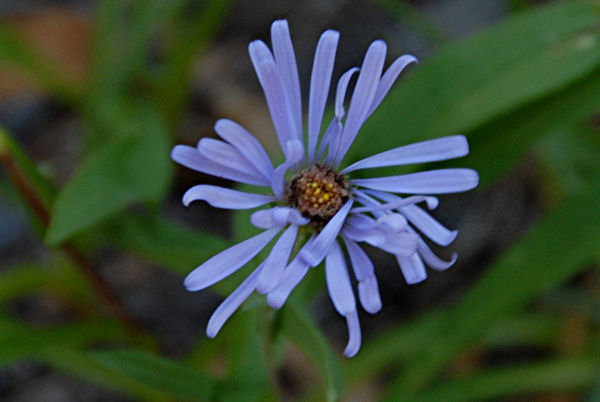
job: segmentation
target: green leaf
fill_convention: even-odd
[[[77,305],[86,305],[89,307],[92,303],[93,292],[90,288],[89,285],[72,266],[65,261],[57,260],[46,265],[34,264],[22,264],[0,271],[0,303],[35,292],[47,292],[70,300]]]
[[[382,146],[394,146],[460,132],[468,134],[472,147],[472,155],[480,155],[475,164],[477,168],[486,167],[482,172],[484,181],[488,179],[489,157],[502,157],[505,150],[516,143],[520,147],[515,154],[521,155],[534,138],[544,134],[540,127],[533,131],[517,131],[521,128],[530,128],[522,121],[529,117],[537,121],[542,118],[531,114],[533,105],[550,95],[554,94],[593,74],[600,64],[600,33],[596,28],[600,10],[594,1],[562,2],[523,13],[466,40],[443,47],[432,58],[417,66],[397,85],[357,137],[352,158],[356,159],[383,151]],[[560,108],[561,115],[579,112],[574,105],[587,107],[585,101],[591,97],[597,106],[598,98],[593,92],[578,103],[574,96],[568,102],[569,109]],[[505,134],[502,130],[508,124],[512,130],[501,152],[492,147],[499,142],[504,142]],[[557,109],[550,104],[546,104],[544,118]],[[507,164],[502,164],[502,170],[491,165],[495,177],[507,168]],[[493,132],[482,127],[496,121]],[[591,89],[573,89],[580,94]],[[511,152],[510,164],[516,160]],[[470,156],[466,163],[474,162]],[[512,113],[519,111],[515,118]]]
[[[113,321],[105,320],[91,320],[78,323],[60,326],[43,328],[34,328],[20,324],[3,317],[0,321],[0,361],[0,367],[11,364],[16,361],[27,359],[36,359],[43,350],[61,350],[66,347],[73,348],[81,348],[98,342],[123,341],[129,339],[129,334],[119,325]]]
[[[399,392],[409,396],[425,385],[441,368],[473,342],[477,341],[497,320],[519,310],[533,298],[558,286],[583,268],[592,259],[600,239],[600,194],[594,191],[565,199],[560,205],[549,212],[520,242],[494,262],[481,278],[457,304],[435,320],[432,330],[424,335],[411,358],[411,362],[392,384],[387,393],[389,400]],[[431,325],[431,320],[424,319],[422,325]]]
[[[319,329],[306,312],[292,301],[288,301],[278,314],[279,323],[278,328],[281,334],[297,346],[313,363],[318,369],[323,377],[328,401],[335,401],[339,399],[341,395],[343,385],[341,371],[338,361],[328,342]]]
[[[162,392],[176,398],[190,400],[208,400],[212,398],[216,380],[199,371],[181,363],[141,351],[123,349],[119,350],[96,352],[89,354],[95,361],[123,377],[139,382],[145,386]]]
[[[119,391],[137,400],[160,402],[168,400],[168,395],[158,391],[128,377],[122,375],[119,371],[111,369],[100,363],[86,352],[76,350],[68,346],[58,348],[42,350],[35,358],[55,369],[81,379],[112,389]]]
[[[480,175],[480,183],[489,184],[508,169],[529,149],[543,136],[577,123],[587,118],[600,108],[600,70],[596,70],[594,73],[563,90],[538,102],[520,109],[519,112],[499,118],[474,131],[470,137],[471,154],[466,160],[469,165],[476,168]],[[491,156],[495,163],[489,163]]]
[[[147,216],[131,213],[126,213],[108,223],[104,232],[110,243],[116,247],[181,274],[188,273],[199,264],[226,248],[228,242],[216,236],[193,230],[169,221],[159,216]]]
[[[128,135],[113,138],[96,149],[87,156],[74,176],[61,190],[54,205],[51,221],[46,238],[47,243],[53,245],[61,242],[93,225],[98,223],[135,202],[146,201],[157,201],[163,194],[168,183],[171,166],[169,158],[169,143],[161,121],[152,108],[141,108],[132,110],[128,121],[129,125],[122,128]]]
[[[551,347],[555,345],[560,341],[563,322],[563,317],[559,316],[554,311],[546,313],[523,313],[513,316],[501,319],[494,323],[482,340],[485,348],[495,348],[510,347],[526,345],[533,345],[539,347]]]
[[[596,152],[600,147],[600,131],[589,123],[568,129],[558,129],[541,141],[536,148],[536,154],[540,156],[546,172],[548,176],[547,181],[546,191],[562,194],[575,193],[584,189],[589,186],[593,186],[600,182],[600,161]]]
[[[495,400],[505,400],[511,397],[530,393],[572,390],[589,388],[594,382],[600,369],[600,364],[597,359],[589,358],[572,359],[572,358],[520,366],[496,369],[478,373],[470,376],[453,379],[437,385],[431,390],[414,399],[406,399],[413,402],[440,401],[444,400],[466,402],[470,401]]]

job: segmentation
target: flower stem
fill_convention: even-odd
[[[141,332],[141,327],[137,323],[127,312],[114,291],[96,270],[93,266],[73,244],[67,242],[58,247],[64,252],[94,289],[106,306],[111,310],[114,315],[126,328],[132,332],[137,333]],[[0,140],[0,162],[3,166],[12,184],[24,200],[26,205],[45,230],[49,225],[51,216],[49,209],[36,192],[23,171],[15,159],[7,142],[6,134],[3,131]]]

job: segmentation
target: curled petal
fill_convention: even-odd
[[[373,314],[379,311],[382,305],[377,282],[372,262],[364,250],[356,243],[345,236],[343,236],[344,241],[349,255],[355,276],[358,282],[359,299],[365,311]]]
[[[310,244],[305,245],[298,255],[301,258],[312,267],[318,265],[329,251],[329,249],[339,233],[353,203],[353,199],[349,199],[346,203],[334,216],[326,225]]]
[[[329,147],[329,151],[325,163],[329,165],[333,164],[336,152],[340,145],[343,128],[341,121],[345,114],[344,103],[347,88],[350,80],[353,74],[360,70],[357,68],[352,68],[344,73],[338,82],[335,101],[335,116],[325,133],[320,145],[316,160],[320,160],[326,148]]]
[[[225,299],[213,313],[209,320],[206,331],[207,336],[210,338],[214,338],[218,333],[224,324],[230,317],[252,293],[256,287],[257,281],[261,271],[262,263],[254,272],[245,279],[240,286]]]
[[[458,232],[449,230],[432,217],[431,215],[416,205],[408,205],[410,206],[400,207],[399,210],[407,219],[410,223],[420,230],[423,234],[436,243],[443,246],[446,246],[453,242],[456,237]],[[403,199],[402,198],[388,193],[376,191],[370,191],[368,192],[387,202],[393,203]]]
[[[453,253],[450,261],[445,261],[436,256],[425,242],[421,239],[419,239],[418,244],[418,250],[419,254],[426,264],[430,267],[436,270],[441,271],[445,270],[452,266],[456,262],[457,258],[457,253]]]
[[[301,215],[297,209],[286,207],[274,207],[267,210],[262,210],[254,212],[251,216],[251,223],[255,226],[259,228],[267,229],[275,227],[283,227],[289,223],[293,225],[300,226],[307,224],[309,220]]]
[[[345,316],[356,310],[355,298],[352,289],[343,253],[338,243],[334,242],[327,253],[325,266],[327,287],[329,292],[330,297],[334,306],[340,315]]]
[[[359,299],[365,311],[374,314],[380,311],[382,307],[382,304],[378,286],[377,280],[375,276],[366,279],[358,284]]]
[[[477,186],[479,178],[477,172],[471,169],[461,168],[455,168],[453,169],[441,169],[415,173],[396,176],[352,180],[353,184],[371,189],[385,191],[400,193],[435,194],[452,193],[470,190]]]
[[[301,98],[299,77],[295,55],[290,35],[288,24],[286,20],[276,20],[271,27],[271,37],[273,49],[277,67],[289,101],[290,109],[296,132],[296,139],[301,140],[302,126],[302,121]]]
[[[256,168],[266,177],[270,179],[274,169],[268,155],[262,146],[256,138],[240,125],[228,119],[221,119],[216,122],[214,128],[218,135],[233,146],[237,150],[250,162],[254,164]]]
[[[197,148],[184,145],[176,145],[171,152],[171,158],[176,162],[188,168],[207,174],[243,183],[261,186],[265,186],[265,178],[251,173],[239,170],[233,167],[223,165],[214,162],[201,155]]]
[[[272,290],[278,282],[289,259],[298,231],[298,226],[294,225],[290,225],[274,245],[271,252],[265,261],[256,288],[259,293],[264,294]]]
[[[370,108],[369,117],[375,110],[388,93],[396,79],[404,69],[407,66],[411,63],[419,61],[414,56],[410,55],[403,55],[394,61],[390,67],[386,71],[381,78],[380,82],[379,82],[375,96]]]
[[[361,332],[359,320],[357,311],[355,310],[347,315],[346,318],[349,336],[348,343],[344,351],[344,355],[349,358],[355,356],[358,352],[360,348],[361,344]]]
[[[359,161],[342,170],[340,174],[345,174],[355,170],[380,167],[401,165],[439,161],[461,157],[467,155],[469,151],[468,144],[466,137],[462,135],[455,135],[406,145],[377,154]]]
[[[335,105],[335,117],[340,120],[342,119],[345,113],[344,106],[344,102],[347,89],[350,80],[355,73],[359,71],[359,68],[355,67],[350,69],[343,74],[339,80],[336,92]]]
[[[236,271],[248,262],[262,250],[273,238],[279,232],[280,228],[273,228],[246,240],[214,256],[191,272],[184,280],[184,285],[188,291],[196,291],[201,290],[221,280]]]
[[[406,282],[410,285],[415,284],[422,281],[426,279],[427,275],[423,262],[416,252],[409,256],[396,256],[397,260]]]
[[[248,209],[253,208],[275,201],[275,197],[267,195],[248,193],[212,185],[196,185],[187,190],[183,197],[183,204],[187,206],[194,201],[201,200],[205,201],[214,207],[228,209]]]
[[[323,114],[329,90],[339,35],[338,31],[328,30],[321,35],[318,43],[312,69],[310,86],[308,116],[308,157],[309,161],[313,161],[318,138],[320,132]]]

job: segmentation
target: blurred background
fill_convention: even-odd
[[[174,0],[73,1],[3,0],[0,5],[0,401],[262,400],[429,401],[600,401],[600,57],[600,1],[462,0],[330,0],[326,1]],[[461,132],[468,136],[471,150],[467,158],[425,167],[474,167],[481,175],[481,186],[467,194],[443,196],[434,215],[448,227],[459,230],[457,241],[439,253],[446,258],[457,251],[458,263],[446,272],[430,272],[426,282],[407,287],[393,258],[370,248],[382,294],[383,310],[374,316],[361,312],[363,347],[353,360],[341,356],[347,338],[345,322],[330,305],[322,270],[313,271],[281,311],[271,311],[261,297],[251,298],[212,341],[203,334],[211,312],[248,273],[248,268],[208,290],[190,294],[181,286],[184,275],[217,252],[255,233],[244,213],[233,214],[198,202],[185,209],[179,200],[187,188],[198,183],[232,184],[179,167],[168,158],[173,144],[195,145],[200,138],[215,135],[212,128],[217,118],[228,117],[250,129],[275,159],[281,157],[264,99],[246,50],[250,40],[268,40],[271,21],[288,18],[306,104],[313,53],[320,33],[331,27],[341,32],[333,79],[360,62],[371,40],[382,39],[388,43],[388,62],[405,53],[415,54],[422,63],[410,67],[359,134],[347,161],[409,143]]]

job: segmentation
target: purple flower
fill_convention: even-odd
[[[263,90],[285,161],[275,168],[264,149],[250,133],[233,121],[222,119],[216,123],[215,130],[223,141],[206,138],[199,140],[197,148],[181,145],[173,147],[172,159],[191,169],[242,183],[260,186],[261,193],[250,193],[204,184],[191,187],[182,198],[186,207],[193,201],[202,200],[217,208],[246,209],[268,206],[253,213],[251,223],[265,231],[214,256],[191,272],[183,282],[189,291],[201,290],[225,278],[249,262],[279,235],[267,257],[217,309],[208,323],[207,336],[214,337],[228,318],[255,291],[267,295],[267,303],[274,308],[280,308],[308,271],[325,261],[327,288],[335,309],[348,320],[349,340],[344,355],[353,357],[360,348],[361,334],[355,297],[347,267],[348,260],[358,284],[358,297],[364,310],[373,314],[381,310],[381,301],[373,264],[359,243],[367,243],[394,255],[406,282],[412,284],[422,281],[427,277],[425,266],[444,271],[456,261],[456,255],[449,261],[442,260],[433,253],[422,237],[443,246],[449,245],[457,236],[427,213],[439,204],[437,198],[426,194],[443,194],[470,190],[478,185],[478,173],[469,169],[442,169],[402,175],[352,180],[350,176],[355,170],[437,161],[461,157],[469,153],[465,136],[455,135],[398,147],[361,160],[340,170],[339,166],[352,144],[361,126],[381,102],[402,70],[417,59],[410,55],[401,56],[384,72],[386,44],[378,39],[369,46],[361,67],[348,70],[338,80],[335,101],[335,115],[321,136],[322,121],[330,85],[339,33],[328,29],[320,37],[314,57],[309,94],[307,135],[303,131],[300,87],[295,56],[286,20],[274,21],[271,28],[272,50],[262,41],[253,41],[249,46],[250,57]],[[358,76],[346,116],[344,101],[349,81],[358,72]]]

